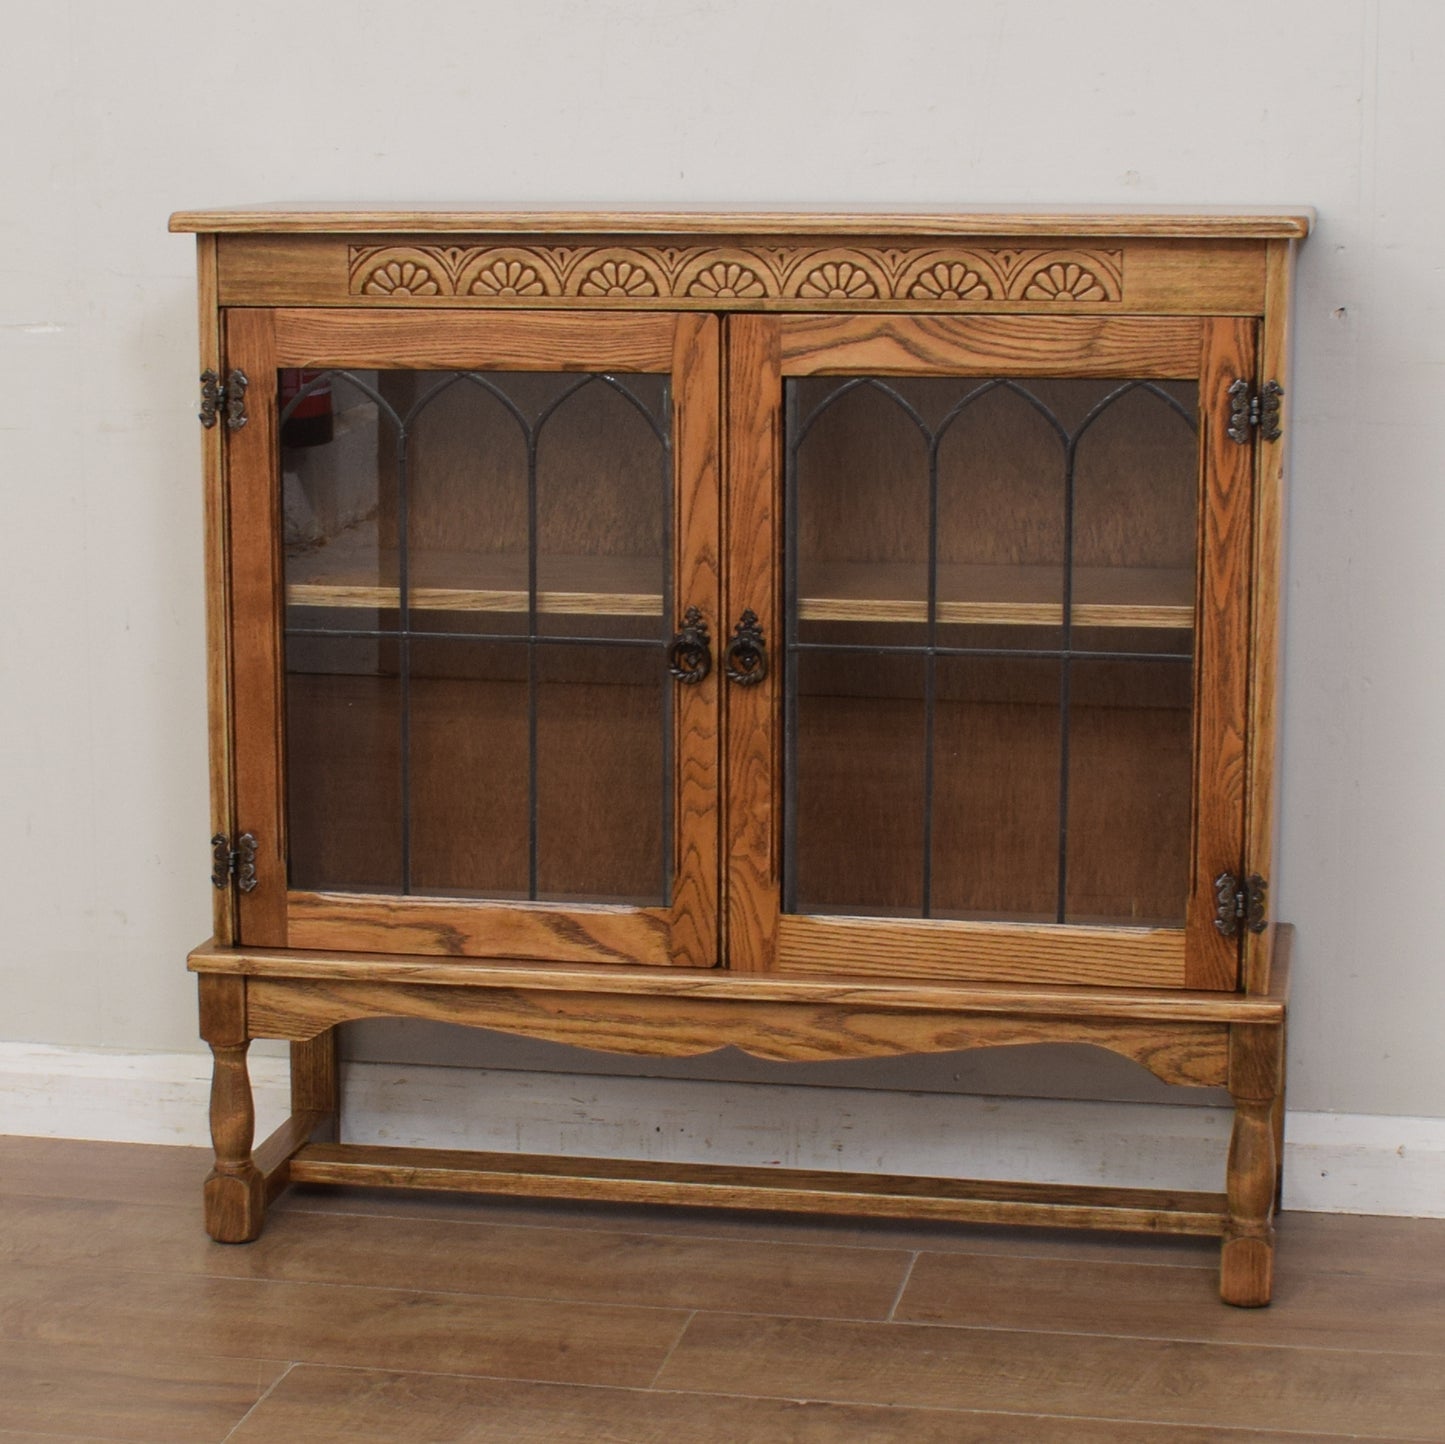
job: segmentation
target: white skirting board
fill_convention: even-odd
[[[1193,1106],[965,1096],[873,1090],[356,1063],[343,1070],[344,1138],[354,1142],[950,1176],[1220,1190],[1230,1122],[1229,1110]],[[47,1045],[0,1043],[0,1133],[186,1145],[206,1145],[210,1056],[75,1050]],[[1285,1207],[1312,1211],[1445,1217],[1445,1119],[1291,1112],[1287,1122]],[[261,1054],[250,1058],[259,1139],[282,1119],[288,1102],[285,1059]]]

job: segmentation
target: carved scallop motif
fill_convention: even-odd
[[[583,296],[625,298],[656,297],[660,292],[659,279],[641,264],[641,257],[636,260],[616,257],[593,266],[584,272],[576,293]]]
[[[718,260],[698,270],[687,284],[686,295],[693,297],[708,297],[720,299],[747,299],[763,297],[767,294],[767,288],[754,270],[739,262]]]
[[[1118,252],[1085,252],[1052,251],[1019,254],[1009,278],[1008,295],[1014,299],[1059,303],[1097,303],[1117,301],[1122,298],[1122,254]]]
[[[907,289],[907,298],[919,300],[979,300],[992,298],[994,291],[976,269],[964,262],[939,262],[927,267],[913,278]]]
[[[942,307],[1004,300],[1042,306],[1115,304],[1123,299],[1123,252],[1084,248],[1027,249],[944,246],[818,248],[810,246],[725,244],[687,247],[616,244],[584,246],[545,243],[498,245],[483,242],[469,245],[362,245],[349,248],[348,292],[377,298],[458,297],[486,307],[560,300],[592,305],[653,304],[660,300],[688,301],[697,307],[726,309],[767,298],[801,307],[848,308],[885,299]]]
[[[1093,273],[1074,263],[1058,263],[1038,270],[1024,290],[1024,298],[1032,300],[1077,301],[1098,301],[1106,298],[1106,293]]]
[[[391,297],[434,296],[441,293],[441,286],[428,268],[412,260],[394,260],[375,267],[365,278],[361,287],[364,294]]]
[[[465,294],[480,296],[515,297],[541,296],[548,291],[535,267],[517,259],[497,259],[483,265],[465,288]]]
[[[800,297],[839,300],[864,300],[877,298],[880,293],[879,281],[859,264],[845,260],[826,262],[808,271],[795,293]]]

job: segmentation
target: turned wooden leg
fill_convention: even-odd
[[[205,1227],[212,1238],[221,1242],[246,1242],[259,1235],[264,1219],[267,1186],[251,1155],[254,1132],[254,1105],[246,1061],[249,1042],[244,1029],[245,979],[205,974],[200,978],[202,1035],[211,1046],[214,1061],[209,1118],[216,1163],[204,1183]]]
[[[1225,1302],[1244,1307],[1268,1305],[1272,1294],[1275,1232],[1273,1223],[1278,1179],[1276,1151],[1276,1109],[1280,1086],[1280,1029],[1268,1025],[1235,1025],[1231,1030],[1229,1087],[1235,1111],[1227,1171],[1227,1218],[1221,1257],[1221,1296]]]

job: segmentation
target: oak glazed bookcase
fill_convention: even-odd
[[[225,1242],[256,1237],[269,1199],[294,1180],[1218,1234],[1227,1302],[1268,1302],[1279,1173],[1288,932],[1269,917],[1287,314],[1293,255],[1310,213],[588,214],[252,209],[176,214],[171,229],[198,234],[207,500],[215,937],[191,955],[214,1072],[206,1226]],[[337,1142],[336,1024],[381,1015],[445,1020],[622,1053],[687,1056],[733,1045],[770,1060],[833,1059],[1063,1040],[1115,1050],[1173,1085],[1228,1087],[1236,1111],[1224,1191],[1209,1194],[393,1149]],[[253,1037],[291,1040],[293,1115],[256,1151],[246,1050]]]

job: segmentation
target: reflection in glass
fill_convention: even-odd
[[[784,910],[1138,925],[1182,921],[1188,889],[1187,846],[1143,846],[1165,830],[1142,819],[1183,819],[1170,837],[1189,838],[1192,678],[1198,467],[1195,383],[1132,380],[812,377],[786,382]]]
[[[492,898],[665,903],[670,884],[671,690],[664,651],[670,640],[671,437],[666,376],[382,370],[282,373],[280,380],[287,639],[287,775],[292,886]]]

